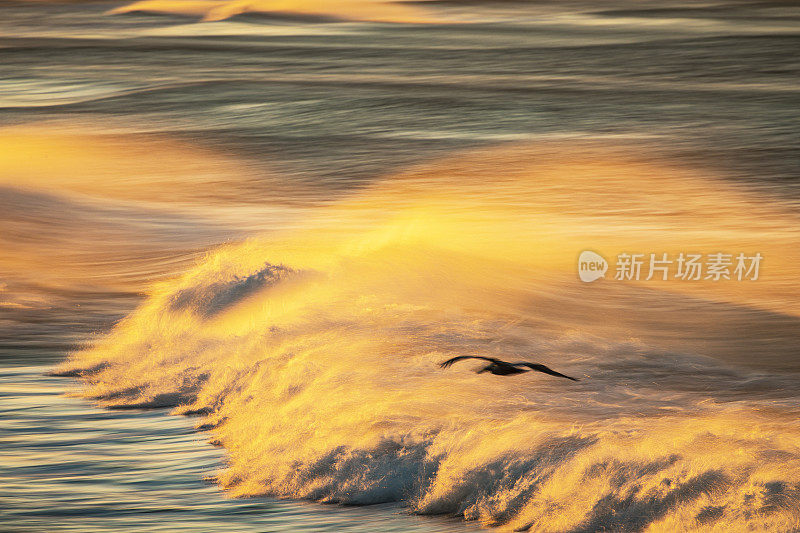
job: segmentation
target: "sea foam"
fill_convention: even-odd
[[[179,278],[156,284],[139,307],[112,330],[69,358],[57,371],[84,378],[83,396],[110,407],[173,406],[176,413],[204,415],[197,423],[228,451],[229,463],[214,479],[234,496],[267,495],[353,504],[401,502],[414,513],[459,515],[485,524],[544,531],[795,530],[800,524],[800,428],[797,423],[795,361],[789,359],[796,319],[793,258],[779,252],[799,249],[796,216],[721,180],[615,149],[585,146],[564,158],[564,145],[485,150],[420,167],[316,213],[303,227],[218,248]],[[757,249],[772,259],[770,274],[754,285],[600,282],[582,285],[574,271],[577,254],[590,245],[609,258],[618,250]],[[583,380],[575,383],[535,373],[507,378],[476,373],[468,361],[442,371],[437,363],[456,355],[476,355],[540,362]],[[762,358],[747,357],[742,348],[767,341],[771,341]],[[753,327],[732,339],[730,333],[744,316]],[[744,222],[742,210],[759,215]]]

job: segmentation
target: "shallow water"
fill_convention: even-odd
[[[410,516],[394,505],[367,509],[323,506],[266,499],[229,499],[203,477],[213,474],[223,461],[223,451],[208,445],[206,434],[195,431],[189,419],[165,416],[166,410],[99,410],[80,400],[64,397],[70,382],[43,375],[49,367],[5,367],[0,374],[2,387],[0,436],[3,491],[0,501],[4,527],[19,531],[110,531],[133,528],[138,531],[442,531],[471,531],[461,524]]]
[[[106,14],[120,3],[0,3],[0,360],[3,366],[3,524],[37,531],[55,517],[64,529],[112,531],[124,524],[151,530],[469,530],[470,524],[408,513],[473,519],[481,525],[556,531],[709,529],[790,531],[800,526],[800,427],[797,422],[800,231],[798,45],[800,11],[789,3],[668,4],[494,3],[429,2],[411,6],[426,23],[328,22],[331,13],[245,14],[209,23],[168,2],[118,15]],[[579,282],[575,258],[587,248],[610,259],[622,252],[763,253],[761,279],[751,282]],[[439,371],[436,363],[462,353],[542,362],[583,381],[572,384],[543,375],[502,378],[473,373],[474,362]],[[328,6],[346,19],[408,17],[383,6],[354,18],[340,2]],[[297,500],[379,505],[337,508]],[[42,376],[50,368],[84,381]]]

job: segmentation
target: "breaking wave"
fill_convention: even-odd
[[[233,496],[267,495],[354,504],[401,502],[415,513],[459,515],[489,525],[540,531],[675,531],[688,526],[710,531],[793,530],[800,526],[800,429],[795,401],[798,391],[796,260],[800,241],[796,214],[707,173],[649,160],[626,149],[574,144],[483,150],[424,166],[380,183],[341,204],[322,208],[296,229],[218,248],[180,278],[157,284],[143,303],[109,333],[70,357],[56,372],[84,378],[82,395],[109,407],[171,406],[175,413],[203,415],[197,424],[228,450],[229,463],[215,478]],[[602,282],[581,284],[573,266],[583,248],[611,257],[619,251],[760,251],[766,258],[761,280],[752,283]],[[440,371],[440,360],[466,354],[533,360],[582,379],[578,384],[534,373],[508,378],[475,374],[469,362]]]

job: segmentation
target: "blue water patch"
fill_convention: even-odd
[[[228,499],[216,486],[202,480],[223,466],[224,453],[206,442],[206,434],[195,432],[191,419],[167,416],[165,409],[111,411],[98,409],[81,400],[64,396],[72,383],[65,379],[45,376],[46,367],[0,367],[0,529],[25,532],[58,531],[102,532],[109,531],[202,531],[209,532],[286,531],[409,532],[420,531],[473,531],[471,527],[450,520],[407,515],[397,506],[344,507],[258,498]]]

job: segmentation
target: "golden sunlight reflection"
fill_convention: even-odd
[[[190,204],[203,199],[226,199],[226,188],[236,190],[238,181],[245,181],[247,174],[244,165],[229,158],[179,142],[151,136],[120,135],[89,133],[88,128],[79,130],[44,125],[0,128],[0,184],[20,186],[26,188],[77,193],[121,200],[144,201],[157,204]],[[221,175],[233,180],[221,190]]]
[[[174,13],[201,17],[207,21],[223,20],[241,14],[250,12],[312,16],[346,20],[399,23],[426,23],[435,21],[434,16],[419,6],[388,0],[335,0],[331,1],[319,0],[141,0],[131,4],[111,10],[110,14],[117,14],[140,11],[149,12]]]
[[[557,532],[584,526],[623,528],[647,516],[650,531],[671,531],[687,517],[701,517],[709,506],[726,508],[719,530],[790,528],[797,518],[787,506],[759,513],[770,501],[769,488],[800,477],[800,435],[795,411],[781,403],[781,392],[796,386],[762,372],[792,364],[797,318],[798,216],[719,178],[645,156],[630,148],[587,143],[561,143],[490,148],[424,165],[385,180],[336,205],[321,208],[295,229],[254,238],[213,251],[182,277],[159,283],[139,308],[88,349],[74,353],[59,371],[85,377],[84,396],[109,406],[175,406],[177,413],[203,413],[203,424],[230,453],[230,465],[215,478],[235,496],[262,494],[352,503],[406,500],[420,513],[461,513],[484,523]],[[589,286],[577,280],[575,260],[584,248],[612,257],[618,252],[759,251],[767,258],[761,279],[750,283],[621,282],[608,279]],[[469,365],[441,372],[436,363],[463,354],[543,362],[584,380],[574,384],[539,375],[510,381],[473,374]],[[775,394],[771,412],[745,402],[751,388],[769,387]],[[756,365],[762,381],[751,379],[728,364]],[[752,355],[764,342],[770,342],[769,354]],[[714,400],[693,393],[714,390]],[[763,457],[780,457],[780,469]]]
[[[257,174],[250,165],[214,151],[155,136],[125,134],[94,134],[82,129],[42,125],[0,128],[0,187],[9,203],[2,220],[0,271],[14,286],[43,287],[60,290],[103,290],[144,291],[151,281],[183,269],[206,247],[278,226],[287,226],[304,211],[301,207],[310,190],[303,185],[279,180],[262,169]],[[44,306],[53,295],[8,293],[4,294],[2,306]],[[285,198],[293,198],[296,205],[286,205]]]

